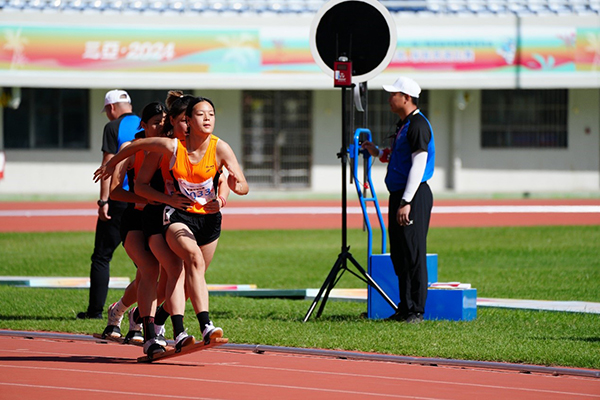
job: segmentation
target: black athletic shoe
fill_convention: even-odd
[[[91,315],[87,312],[79,312],[76,317],[78,319],[103,319],[102,313],[95,314]]]
[[[119,327],[114,325],[107,325],[102,334],[103,338],[109,337],[114,338],[118,338],[122,337],[122,335]]]
[[[129,331],[125,337],[124,342],[124,343],[128,344],[129,343],[136,344],[140,344],[144,343],[144,339],[143,335],[141,331]]]
[[[144,355],[145,353],[148,357],[152,359],[155,354],[162,353],[166,351],[164,346],[162,345],[166,345],[166,342],[161,342],[156,338],[152,338],[145,342],[143,347]]]

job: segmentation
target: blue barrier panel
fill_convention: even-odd
[[[389,253],[383,254],[371,255],[369,259],[369,266],[368,272],[372,277],[395,304],[399,304],[399,298],[398,279],[393,267]],[[381,318],[386,318],[395,313],[393,309],[373,287],[368,286],[368,318],[376,319]],[[438,263],[438,254],[427,254],[428,284],[438,281],[438,276],[437,269]]]
[[[428,320],[438,320],[470,321],[476,318],[477,312],[476,300],[477,298],[477,289],[428,289],[428,295],[425,310],[424,318]]]
[[[470,320],[476,318],[476,289],[456,290],[429,289],[424,318],[429,319]],[[398,304],[399,300],[398,281],[389,254],[379,254],[369,257],[369,273],[391,300]],[[389,317],[395,312],[392,308],[375,289],[368,285],[368,297],[367,301],[368,307],[367,314],[369,319],[380,319]],[[437,271],[438,259],[437,254],[427,254],[428,285],[438,281],[438,275]]]

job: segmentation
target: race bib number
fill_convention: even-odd
[[[175,208],[174,208],[170,206],[165,206],[163,212],[163,225],[167,225],[170,223],[170,219],[171,215],[175,212]]]
[[[195,183],[187,182],[186,180],[179,178],[178,181],[180,190],[185,196],[199,204],[203,206],[210,201],[216,199],[212,178],[205,181],[201,183]]]

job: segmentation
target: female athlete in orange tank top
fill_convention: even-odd
[[[163,217],[165,204],[175,208],[181,208],[177,203],[179,196],[187,202],[191,201],[176,191],[171,172],[171,157],[167,157],[160,153],[152,152],[147,155],[137,180],[136,191],[143,196],[154,200],[144,210],[144,233],[148,239],[149,246],[163,267],[168,268],[168,277],[165,290],[168,300],[156,310],[155,325],[158,331],[164,331],[164,324],[170,315],[173,326],[173,336],[176,348],[180,348],[194,343],[194,338],[188,335],[184,327],[183,320],[186,298],[184,286],[185,282],[185,277],[182,260],[174,254],[167,244],[163,235]],[[188,104],[194,97],[178,91],[170,91],[167,97],[166,103],[169,109],[164,129],[167,136],[177,138],[183,146],[185,142],[188,128],[185,113]],[[217,213],[226,202],[230,191],[222,174],[217,187],[219,198],[203,208],[208,213]]]
[[[205,341],[224,335],[222,329],[214,326],[209,317],[208,290],[205,279],[205,273],[214,255],[218,240],[218,231],[220,231],[220,214],[203,214],[186,212],[187,207],[178,206],[168,218],[165,236],[169,247],[185,262],[186,280],[190,298],[200,324],[200,328]],[[200,164],[206,155],[212,141],[212,136],[215,125],[215,112],[213,104],[209,99],[198,97],[189,104],[186,113],[189,130],[184,152],[177,139],[151,138],[137,141],[124,149],[94,173],[95,180],[104,178],[111,173],[115,163],[141,149],[161,153],[168,157],[174,157],[173,166],[178,159],[187,158],[190,165]],[[230,189],[237,194],[244,195],[249,191],[248,184],[231,147],[222,140],[217,140],[215,148],[215,167],[217,171],[225,168],[228,173],[227,183]],[[196,191],[196,195],[187,192],[189,198],[200,204],[201,208],[219,207],[220,200],[217,196],[214,201],[205,201],[208,195],[203,189],[192,185],[191,190]],[[187,170],[183,173],[172,173],[179,183],[184,182],[199,184],[204,183],[198,173],[192,170]],[[211,232],[202,232],[205,226],[210,228]],[[219,219],[213,219],[212,215],[217,215]]]

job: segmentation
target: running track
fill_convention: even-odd
[[[234,345],[183,356],[151,365],[137,364],[134,359],[142,353],[139,348],[97,341],[75,334],[70,338],[43,337],[3,331],[0,335],[0,399],[104,399],[115,396],[126,398],[218,399],[402,399],[549,399],[600,399],[600,371],[568,370],[518,373],[519,366],[482,363],[465,367],[449,364],[444,360],[420,362],[395,362],[359,359],[325,356],[295,352],[268,351],[262,354]],[[513,201],[436,201],[431,226],[600,225],[600,200],[517,200]],[[231,201],[224,212],[224,229],[272,229],[341,228],[340,201],[294,202]],[[42,231],[77,230],[90,231],[94,229],[96,208],[88,203],[0,203],[0,231]],[[362,227],[362,219],[358,202],[348,202],[348,227]]]
[[[600,379],[560,375],[522,373],[488,369],[480,369],[357,360],[267,352],[260,354],[251,351],[222,348],[212,349],[151,364],[137,364],[135,360],[140,354],[140,348],[96,341],[28,339],[23,337],[0,336],[0,399],[54,399],[71,400],[84,398],[102,400],[116,396],[120,398],[219,399],[279,399],[294,400],[345,399],[429,399],[433,400],[474,399],[600,399]]]
[[[556,225],[600,225],[600,198],[589,200],[474,200],[466,201],[442,200],[434,202],[431,227],[507,226]],[[235,196],[223,211],[223,229],[332,229],[341,228],[341,201],[236,201]],[[93,231],[95,227],[97,208],[93,202],[52,203],[44,202],[0,202],[0,232],[63,231]],[[348,216],[347,221],[349,228],[361,228],[363,223],[359,201],[349,201],[347,207]],[[368,207],[374,229],[378,227],[372,202]],[[387,220],[387,204],[382,201],[381,208],[385,220]]]

